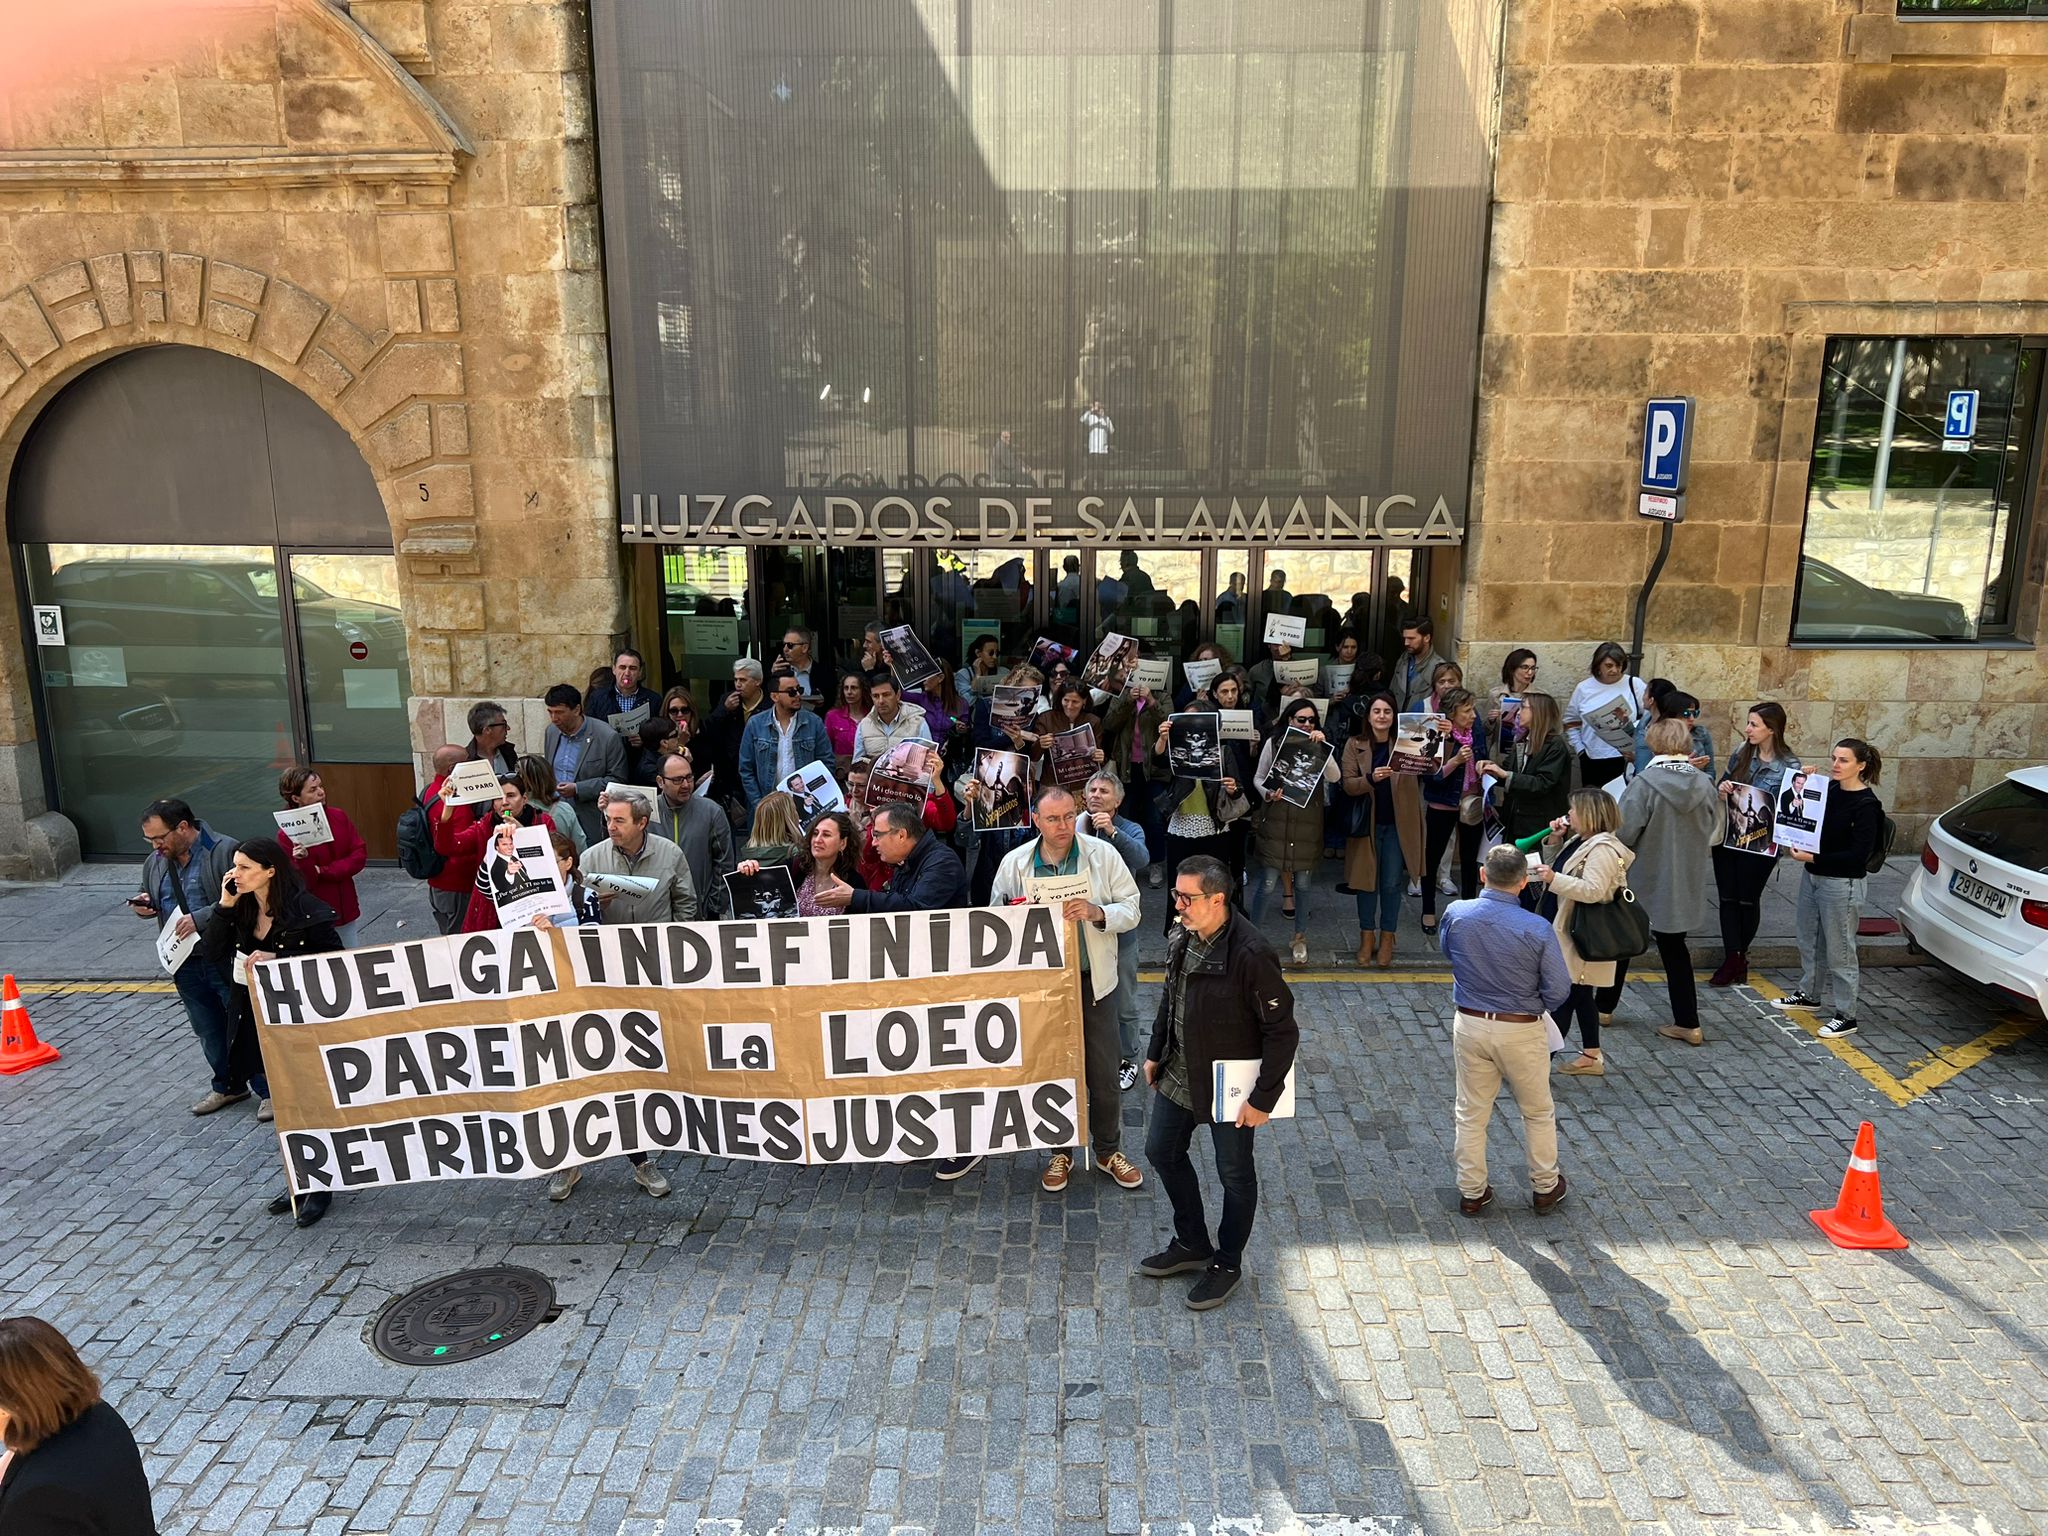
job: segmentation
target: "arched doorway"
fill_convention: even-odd
[[[123,354],[88,370],[55,397],[24,438],[9,488],[9,519],[35,676],[39,735],[53,806],[74,821],[87,856],[141,853],[138,813],[156,795],[181,795],[216,829],[241,838],[273,832],[277,774],[295,762],[315,765],[378,855],[391,855],[395,820],[413,788],[406,703],[410,682],[389,523],[371,472],[347,433],[312,400],[255,364],[200,348],[160,345]]]

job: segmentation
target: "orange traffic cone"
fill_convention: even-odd
[[[13,974],[8,974],[0,988],[0,1074],[17,1074],[60,1058],[60,1052],[53,1046],[39,1040],[30,1021]]]
[[[1873,1124],[1865,1120],[1860,1126],[1835,1208],[1810,1212],[1811,1219],[1836,1246],[1850,1250],[1905,1249],[1910,1244],[1884,1215]]]

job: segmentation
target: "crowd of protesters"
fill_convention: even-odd
[[[1656,949],[1669,1012],[1657,1033],[1691,1047],[1704,1043],[1689,943],[1716,891],[1724,957],[1709,985],[1742,983],[1776,856],[1731,847],[1728,808],[1740,788],[1772,799],[1801,771],[1778,703],[1758,702],[1724,763],[1692,697],[1667,679],[1637,679],[1618,645],[1599,645],[1565,704],[1539,685],[1539,656],[1518,648],[1483,689],[1437,654],[1430,624],[1413,619],[1391,664],[1339,635],[1329,698],[1304,682],[1284,644],[1248,669],[1211,642],[1189,656],[1216,665],[1158,696],[1135,680],[1113,693],[1084,687],[1070,657],[1006,664],[983,636],[961,666],[906,680],[875,632],[842,676],[813,661],[810,636],[790,630],[775,661],[737,660],[722,698],[648,688],[640,654],[625,648],[585,683],[549,687],[539,753],[515,746],[501,703],[471,708],[467,741],[444,746],[399,838],[444,934],[499,926],[491,868],[520,828],[543,827],[573,909],[542,924],[713,920],[734,914],[732,879],[786,866],[800,915],[902,911],[1017,902],[1037,877],[1085,874],[1091,896],[1065,903],[1085,974],[1083,1027],[1094,1166],[1126,1189],[1143,1179],[1120,1145],[1117,1097],[1144,1079],[1157,1089],[1146,1155],[1174,1198],[1177,1239],[1146,1272],[1177,1273],[1202,1258],[1201,1305],[1230,1294],[1255,1193],[1248,1150],[1213,1127],[1225,1194],[1224,1232],[1198,1242],[1185,1075],[1210,1039],[1207,998],[1235,988],[1215,1025],[1269,1065],[1249,1103],[1269,1112],[1293,1053],[1294,1025],[1277,954],[1308,961],[1307,914],[1322,876],[1356,906],[1358,967],[1389,968],[1412,905],[1424,935],[1481,895],[1512,903],[1554,938],[1555,965],[1508,992],[1539,1000],[1559,1032],[1539,1055],[1565,1076],[1603,1077],[1631,957]],[[228,837],[175,798],[149,805],[142,826],[152,848],[133,907],[192,948],[173,976],[212,1073],[200,1116],[252,1097],[268,1119],[268,1091],[243,983],[249,961],[357,944],[364,839],[315,771],[294,767],[278,783],[281,810],[324,807],[329,841]],[[1818,852],[1796,854],[1802,982],[1784,1006],[1834,1009],[1824,1034],[1856,1029],[1855,917],[1885,835],[1875,748],[1847,739],[1834,747]],[[1529,1089],[1529,1043],[1517,1009],[1471,1013],[1472,1069]],[[1137,995],[1140,890],[1171,883],[1167,985],[1147,1029]],[[1247,713],[1253,730],[1223,738],[1211,773],[1175,765],[1172,716],[1206,710]],[[1647,918],[1640,944],[1616,954],[1586,941],[1587,912],[1620,904]],[[1283,738],[1328,750],[1305,795],[1277,773]],[[496,798],[458,802],[443,791],[463,763],[488,763]],[[976,770],[980,751],[1020,756],[1026,774],[994,784]],[[1053,1192],[1073,1178],[1080,1148],[1054,1155],[1041,1180]],[[1057,774],[1058,739],[1086,728],[1094,747]],[[650,1159],[635,1155],[634,1179],[656,1196],[669,1186]],[[312,1197],[272,1203],[310,1225],[329,1205]],[[1467,969],[1478,933],[1508,932],[1499,918],[1464,922]],[[962,1178],[980,1159],[962,1156],[935,1167],[940,1181]],[[1426,720],[1431,755],[1413,754],[1415,720]],[[565,1199],[580,1173],[553,1177],[548,1195]],[[1260,932],[1277,905],[1282,945]],[[1018,814],[990,822],[995,801],[1014,801]]]

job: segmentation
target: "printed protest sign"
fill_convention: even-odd
[[[1004,684],[995,686],[992,694],[991,723],[995,730],[1008,734],[1028,730],[1037,712],[1040,696],[1036,688]]]
[[[617,734],[623,735],[637,734],[651,717],[651,706],[645,701],[627,710],[609,714],[605,720]]]
[[[1024,826],[1028,812],[1031,786],[1030,759],[1024,752],[984,748],[977,751],[974,773],[977,787],[973,804],[974,827],[985,830]]]
[[[1048,904],[1057,907],[1069,899],[1092,900],[1090,879],[1084,872],[1075,874],[1031,877],[1025,880],[1026,895],[1031,902]]]
[[[197,929],[181,938],[177,934],[178,921],[175,915],[160,926],[155,944],[160,965],[166,974],[174,975],[188,959],[200,940]]]
[[[447,775],[442,785],[441,798],[446,802],[459,805],[495,801],[500,795],[497,767],[491,760],[479,759],[458,763]]]
[[[1028,664],[1045,676],[1049,676],[1054,665],[1061,662],[1071,663],[1078,654],[1075,648],[1040,636],[1035,641],[1028,655]]]
[[[906,689],[916,687],[924,681],[938,676],[942,669],[936,659],[911,627],[906,625],[887,628],[881,632],[882,643],[889,654],[892,669],[901,685]]]
[[[1320,793],[1325,782],[1325,772],[1334,752],[1329,741],[1317,741],[1309,733],[1290,726],[1275,751],[1264,788],[1278,790],[1285,801],[1298,807],[1305,807]]]
[[[1198,692],[1208,689],[1222,670],[1222,662],[1215,658],[1186,661],[1182,668],[1185,679],[1191,690]]]
[[[802,766],[783,786],[795,802],[799,820],[806,824],[817,816],[830,811],[843,811],[847,809],[843,790],[831,768],[819,760]]]
[[[257,963],[250,986],[284,1159],[296,1193],[470,1178],[529,1178],[623,1153],[673,1151],[788,1163],[904,1161],[1087,1145],[1078,960],[1057,910],[1030,905],[827,918],[499,930]]]
[[[315,805],[275,811],[273,815],[281,833],[290,838],[295,847],[308,848],[331,844],[334,840],[330,823],[324,805]]]
[[[1139,657],[1139,641],[1134,637],[1110,633],[1105,635],[1095,651],[1089,657],[1079,679],[1084,685],[1107,694],[1118,694],[1122,692]]]
[[[501,928],[531,926],[534,916],[544,914],[552,920],[566,920],[574,915],[552,847],[552,826],[544,821],[532,827],[519,827],[507,822],[494,834],[493,844],[485,859],[485,873]]]
[[[1093,726],[1085,724],[1074,729],[1053,735],[1049,758],[1054,782],[1070,788],[1077,788],[1085,784],[1095,771],[1096,736]]]
[[[1221,721],[1217,711],[1176,713],[1169,716],[1169,760],[1173,773],[1179,777],[1214,780],[1224,777],[1221,744]]]
[[[1399,714],[1390,764],[1397,772],[1414,774],[1433,773],[1457,750],[1448,717],[1434,711]]]
[[[1296,648],[1305,642],[1307,621],[1306,616],[1292,616],[1275,612],[1267,614],[1262,640],[1267,644],[1283,644]]]
[[[1247,709],[1218,711],[1221,727],[1221,740],[1250,743],[1257,742],[1259,737],[1254,710]]]
[[[1771,795],[1753,785],[1732,782],[1728,787],[1726,846],[1732,850],[1764,856],[1775,856],[1779,850],[1775,836],[1776,808]]]
[[[1154,699],[1166,696],[1170,686],[1173,662],[1168,658],[1141,658],[1133,663],[1129,670],[1128,683],[1133,686],[1142,685]]]
[[[792,870],[785,864],[764,865],[753,876],[730,871],[724,875],[731,915],[737,919],[794,918],[797,914],[796,885]]]
[[[1787,851],[1818,852],[1820,833],[1830,781],[1824,771],[1809,771],[1802,769],[1789,775],[1778,797],[1773,832],[1778,848]]]
[[[1317,681],[1319,664],[1315,659],[1299,659],[1277,660],[1272,663],[1273,676],[1281,686],[1293,685],[1305,692],[1313,691]]]

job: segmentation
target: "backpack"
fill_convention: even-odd
[[[1881,813],[1880,833],[1866,866],[1867,873],[1874,875],[1882,872],[1887,858],[1893,850],[1897,834],[1897,824],[1889,815]]]
[[[434,846],[429,813],[423,800],[415,796],[413,803],[398,819],[396,834],[398,861],[404,872],[415,879],[428,880],[440,874],[446,865],[446,859]]]

